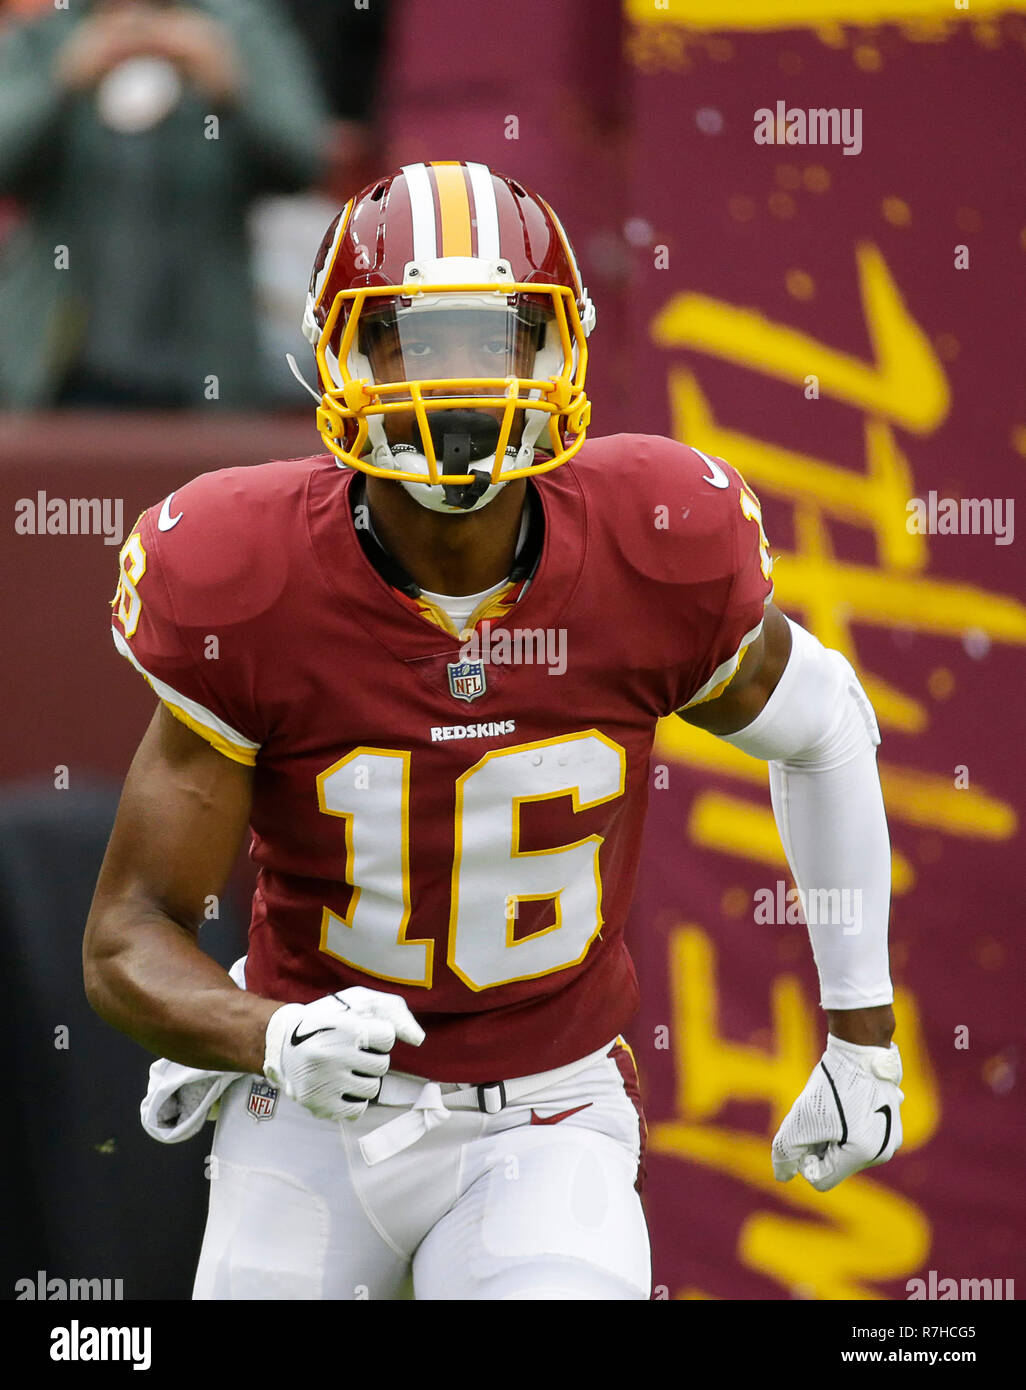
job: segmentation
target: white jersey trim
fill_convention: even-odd
[[[710,678],[681,709],[688,709],[706,699],[714,689],[734,676],[741,661],[744,652],[760,635],[763,625],[763,619],[742,638],[738,649],[733,656],[719,665]]]
[[[135,656],[125,638],[117,629],[112,627],[111,631],[116,648],[148,682],[161,700],[173,709],[183,712],[190,721],[247,756],[245,761],[252,762],[261,745],[248,739],[242,734],[205,707],[183,695],[147,671]]]

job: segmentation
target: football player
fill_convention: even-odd
[[[632,434],[588,440],[587,352],[596,316],[562,225],[545,200],[477,163],[412,164],[355,196],[332,223],[316,256],[304,321],[319,373],[317,421],[326,454],[200,476],[143,514],[124,546],[112,621],[116,645],[160,699],[130,770],[85,935],[85,980],[97,1012],[159,1054],[143,1119],[160,1138],[195,1133],[219,1096],[207,1227],[195,1285],[195,1298],[392,1298],[461,1299],[642,1299],[650,1296],[650,1249],[640,1197],[646,1135],[634,1062],[622,1035],[637,1008],[637,981],[622,935],[639,858],[655,722],[673,713],[768,762],[773,809],[798,887],[857,890],[858,923],[809,925],[828,1028],[824,1055],[772,1143],[774,1173],[825,1190],[865,1166],[888,1161],[900,1143],[901,1064],[893,1033],[887,939],[891,856],[876,764],[877,722],[852,666],[772,606],[771,558],[756,497],[730,463],[664,438]],[[229,976],[196,943],[207,897],[220,892],[248,826],[257,873],[247,956]]]

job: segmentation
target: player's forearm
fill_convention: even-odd
[[[895,1019],[892,1005],[887,1004],[876,1007],[850,1010],[827,1010],[828,1031],[837,1038],[863,1046],[889,1046],[895,1029]]]
[[[840,653],[826,649],[810,634],[788,619],[792,638],[788,664],[759,716],[738,733],[723,737],[743,750],[768,761],[773,811],[783,846],[801,896],[821,985],[821,1003],[833,1022],[830,1030],[845,1041],[878,1045],[877,1039],[893,1025],[887,939],[890,901],[890,844],[876,758],[879,733],[872,709],[852,667]]]
[[[201,950],[190,932],[155,908],[126,904],[95,905],[87,929],[83,957],[86,992],[90,1005],[104,1020],[155,1053],[186,1065],[213,1070],[263,1073],[265,1025],[280,1004],[239,989],[224,970]]]
[[[820,980],[822,1007],[848,1029],[868,1026],[865,1018],[844,1019],[844,1014],[864,1015],[891,1004],[893,997],[888,958],[888,925],[890,901],[890,845],[874,750],[866,746],[838,768],[802,767],[786,761],[770,764],[770,786],[775,819],[795,881],[800,891],[808,931]],[[860,1037],[846,1037],[847,1041],[860,1042]]]

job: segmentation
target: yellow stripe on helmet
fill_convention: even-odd
[[[469,198],[462,165],[457,162],[439,162],[431,164],[437,186],[441,229],[441,257],[453,256],[468,257],[472,255],[472,231]]]

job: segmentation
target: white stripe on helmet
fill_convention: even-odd
[[[427,166],[422,163],[402,167],[410,199],[413,230],[413,261],[435,258],[438,254],[435,211],[431,183]]]
[[[481,163],[467,163],[465,167],[468,171],[473,197],[478,240],[477,257],[483,260],[497,260],[500,256],[498,209],[490,170]]]

